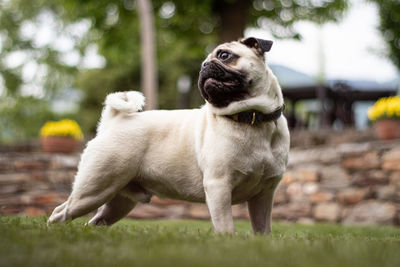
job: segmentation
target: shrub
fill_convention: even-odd
[[[374,122],[379,120],[386,119],[390,119],[394,120],[396,119],[400,119],[400,96],[394,96],[392,97],[380,98],[373,106],[369,108],[368,112],[368,116],[370,120]]]
[[[56,121],[48,121],[40,130],[40,136],[42,137],[53,136],[60,136],[71,137],[77,140],[79,140],[83,139],[83,134],[77,122],[73,120],[65,119],[64,120]]]

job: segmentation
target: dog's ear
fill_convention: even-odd
[[[249,47],[249,48],[253,48],[257,51],[259,55],[263,56],[265,52],[271,51],[270,50],[272,46],[273,42],[274,41],[260,39],[252,37],[251,37],[244,39],[240,40],[240,44],[241,43]]]

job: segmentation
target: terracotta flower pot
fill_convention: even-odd
[[[387,140],[391,139],[400,138],[400,120],[395,120],[383,119],[385,120],[380,120],[376,122],[375,121],[374,127],[375,125],[375,130],[379,138],[383,140]]]
[[[41,137],[41,143],[42,151],[52,153],[72,153],[76,151],[78,144],[78,140],[69,137],[53,136],[49,136],[45,137]]]

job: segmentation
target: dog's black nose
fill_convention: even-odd
[[[201,70],[205,70],[203,69],[208,66],[209,64],[210,66],[210,62],[208,61],[207,61],[203,63],[201,67]]]

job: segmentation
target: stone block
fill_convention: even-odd
[[[322,221],[335,222],[339,220],[340,218],[340,208],[339,204],[332,202],[327,202],[325,203],[320,203],[315,206],[313,211],[313,215],[316,220]]]
[[[27,182],[31,181],[31,177],[29,173],[9,173],[5,174],[0,174],[0,186],[5,185],[11,184],[15,184]]]
[[[14,167],[16,171],[26,171],[39,170],[43,170],[47,168],[49,163],[41,160],[29,158],[21,158],[23,159],[18,159],[15,161],[14,162]]]
[[[31,172],[30,170],[31,181],[40,182],[46,182],[46,174],[44,170],[32,170]]]
[[[299,218],[296,222],[296,223],[301,224],[307,225],[311,225],[315,224],[315,220],[311,218],[305,217],[301,218]]]
[[[372,150],[372,147],[370,143],[344,143],[335,147],[335,151],[336,150],[342,155],[359,155],[365,153],[366,153]]]
[[[0,214],[5,215],[17,214],[21,213],[22,209],[20,207],[14,206],[3,206],[1,207],[0,205]]]
[[[282,205],[278,205],[273,208],[272,211],[272,217],[275,219],[279,219],[295,221],[299,218],[304,217],[310,217],[311,213],[311,207],[310,203],[306,202],[293,202],[295,203],[290,203]]]
[[[397,147],[383,154],[382,159],[383,162],[382,167],[383,169],[388,170],[400,171],[400,148],[398,147]]]
[[[76,172],[77,171],[61,170],[48,170],[46,173],[46,180],[53,184],[63,184],[70,185],[71,188],[73,183]]]
[[[157,206],[150,204],[138,204],[128,215],[128,217],[133,218],[149,219],[162,218],[174,219],[181,218],[187,218],[186,213],[187,215],[187,206],[185,205],[179,205],[161,206]]]
[[[321,180],[320,184],[321,188],[331,190],[336,190],[348,187],[350,184],[350,177],[346,170],[341,167],[336,165],[331,165],[333,166],[327,166],[322,168],[321,171]]]
[[[390,185],[394,186],[397,190],[400,190],[400,171],[395,171],[397,172],[393,172],[390,176],[389,181],[390,181]],[[0,180],[1,182],[1,177]]]
[[[296,180],[300,181],[301,182],[317,182],[319,179],[319,174],[317,169],[315,168],[300,168],[296,170]]]
[[[14,167],[12,163],[8,161],[1,159],[0,160],[0,173],[5,173],[13,171]]]
[[[294,174],[292,171],[286,171],[282,179],[280,184],[285,185],[287,185],[293,183],[295,181]]]
[[[309,148],[305,150],[292,149],[289,154],[289,159],[288,166],[291,167],[298,166],[303,164],[316,163],[329,164],[333,164],[339,162],[340,156],[336,148],[331,148],[323,147],[321,148]]]
[[[303,190],[303,184],[297,182],[289,185],[288,186],[286,191],[286,195],[287,195],[290,202],[294,202],[305,201],[307,198]]]
[[[277,189],[274,196],[274,203],[277,204],[281,204],[286,203],[288,202],[288,198],[286,194],[287,186],[280,184]]]
[[[5,184],[0,187],[0,197],[5,195],[12,194],[18,194],[24,192],[24,189],[19,185],[21,184]]]
[[[400,190],[399,190],[394,186],[390,185],[386,185],[384,186],[379,186],[374,188],[373,190],[375,194],[377,199],[382,200],[398,202],[400,202]]]
[[[233,205],[232,208],[232,213],[234,218],[237,219],[248,219],[249,217],[247,206],[246,204],[240,204],[236,205]]]
[[[183,201],[170,199],[164,198],[160,198],[156,196],[153,196],[151,200],[151,204],[152,204],[160,206],[168,206],[172,205],[187,204],[187,202]]]
[[[41,216],[46,215],[46,212],[42,209],[35,207],[29,206],[31,207],[25,207],[23,211],[23,214],[27,216]]]
[[[370,200],[358,204],[351,208],[347,216],[343,221],[344,224],[362,224],[369,225],[386,224],[388,225],[393,224],[396,218],[396,207],[394,204],[386,202],[382,202],[374,200]]]
[[[330,201],[334,199],[334,194],[330,192],[326,191],[318,191],[320,192],[316,192],[316,193],[309,196],[309,200],[313,203],[329,202]]]
[[[374,170],[376,171],[371,171],[363,172],[365,171],[358,172],[353,174],[351,181],[352,184],[356,186],[363,187],[371,186],[376,185],[383,185],[388,183],[388,175],[386,171],[378,170]]]
[[[46,194],[41,194],[34,197],[33,199],[33,203],[35,203],[37,205],[44,205],[57,202],[57,197],[55,193],[44,193]]]
[[[0,198],[0,207],[3,206],[7,207],[12,206],[21,206],[25,204],[27,204],[26,203],[23,198],[23,194],[22,196],[18,194],[17,195],[13,194],[8,194],[6,195],[1,195]]]
[[[141,204],[139,203],[128,215],[128,217],[135,218],[147,219],[160,218],[164,218],[168,216],[168,209],[149,204]]]
[[[209,219],[210,217],[210,215],[207,207],[206,204],[194,203],[189,205],[187,214],[190,218],[199,219]]]
[[[186,213],[186,206],[181,204],[176,205],[165,206],[162,208],[165,208],[167,213],[165,218],[174,219],[180,218],[184,218]]]
[[[304,184],[303,185],[303,192],[307,195],[311,195],[317,193],[319,190],[319,185],[316,183],[312,182],[308,182]]]
[[[69,169],[76,170],[80,160],[80,156],[78,154],[68,155],[61,154],[57,154],[53,156],[52,155],[50,166],[53,169]]]
[[[339,202],[344,205],[353,205],[360,202],[360,201],[364,200],[368,192],[368,189],[350,188],[346,189],[345,189],[337,193],[337,196],[336,196]]]
[[[319,179],[319,173],[317,169],[316,168],[308,167],[299,167],[301,168],[296,168],[293,170],[286,172],[283,177],[282,182],[284,184],[290,184],[294,182],[303,182],[301,183],[310,182],[317,182]]]
[[[52,191],[50,190],[52,189],[50,184],[45,182],[41,182],[31,181],[32,182],[28,182],[20,184],[21,188],[25,193],[26,194],[31,194],[29,193],[37,194],[35,193],[41,194],[44,192]]]
[[[347,157],[342,163],[343,167],[347,169],[355,171],[356,170],[362,170],[379,169],[381,165],[380,159],[379,159],[377,150],[360,155]]]

